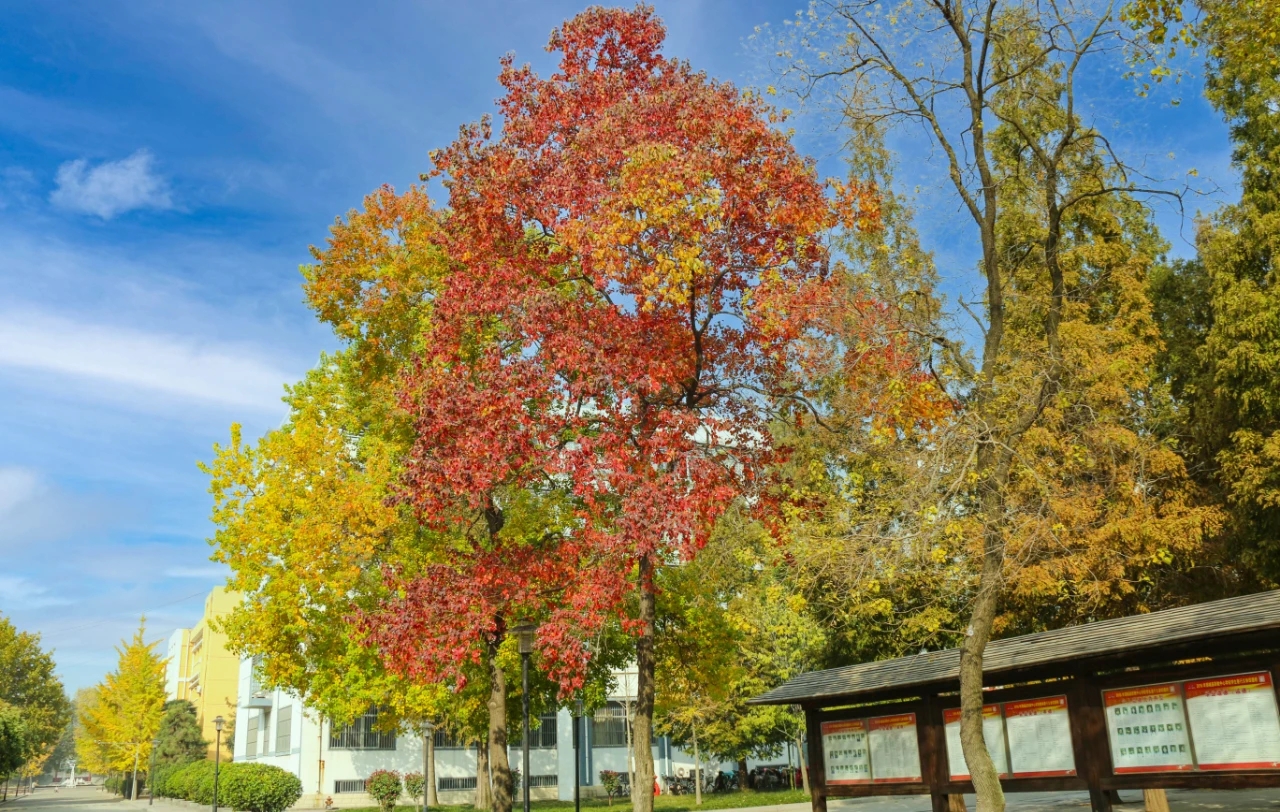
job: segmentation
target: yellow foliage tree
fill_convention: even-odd
[[[137,774],[139,766],[149,758],[153,742],[160,728],[166,696],[164,684],[165,662],[155,651],[155,643],[145,643],[145,617],[134,636],[117,648],[119,658],[117,668],[93,689],[92,700],[77,708],[82,727],[77,742],[77,751],[86,767],[94,771],[132,770],[134,800],[138,794]]]

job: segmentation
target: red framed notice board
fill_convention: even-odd
[[[867,724],[864,719],[823,722],[820,726],[824,759],[826,783],[830,785],[848,785],[871,783],[870,759]]]
[[[869,731],[872,777],[874,783],[903,783],[918,782],[922,780],[922,774],[919,755],[916,717],[915,713],[907,713],[869,719]]]
[[[1067,697],[1063,695],[1004,704],[1004,714],[1013,778],[1033,778],[1077,775],[1068,710]]]
[[[1191,681],[1182,684],[1186,700],[1186,708],[1197,766],[1202,770],[1280,769],[1280,715],[1277,711],[1276,692],[1269,672],[1255,672]]]
[[[1116,774],[1181,771],[1193,770],[1193,757],[1182,692],[1178,683],[1160,684],[1104,691],[1103,695],[1113,767]]]

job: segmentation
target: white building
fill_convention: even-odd
[[[352,725],[337,729],[286,691],[263,689],[257,685],[251,659],[241,660],[238,710],[233,751],[236,762],[257,762],[279,766],[299,776],[304,794],[299,806],[321,808],[328,797],[339,807],[373,806],[363,791],[365,779],[377,769],[423,772],[423,744],[421,736],[386,733],[372,729],[377,715],[373,710]],[[634,703],[634,673],[618,674],[619,693],[592,717],[581,721],[582,739],[578,750],[582,795],[599,793],[599,771],[628,772],[626,712],[627,702]],[[574,749],[572,715],[566,708],[543,718],[531,736],[530,769],[532,798],[573,799]],[[439,801],[443,804],[469,803],[473,798],[476,785],[477,746],[462,747],[441,732],[435,734],[435,771]],[[655,769],[659,776],[692,774],[694,759],[663,736],[653,746]],[[513,768],[521,765],[522,749],[517,733],[508,754]]]

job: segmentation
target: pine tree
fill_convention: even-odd
[[[184,700],[174,700],[164,704],[164,713],[156,739],[154,762],[157,766],[180,764],[206,758],[208,751],[208,742],[203,739],[195,707],[191,702]]]

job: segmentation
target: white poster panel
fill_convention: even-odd
[[[867,726],[865,720],[843,720],[821,723],[821,729],[826,781],[827,785],[845,785],[870,783],[871,779]]]
[[[1272,678],[1268,672],[1257,672],[1184,682],[1187,710],[1197,764],[1203,770],[1256,769],[1280,769],[1280,721]]]
[[[986,746],[1000,777],[1007,777],[1009,773],[1003,721],[999,704],[985,705],[983,711],[983,732]],[[960,739],[960,723],[961,713],[959,708],[944,710],[944,717],[948,764],[951,779],[959,781],[970,778]]]
[[[1012,773],[1019,778],[1058,776],[1072,776],[1076,774],[1067,701],[1065,695],[1046,698],[1006,703],[1004,711]]]
[[[1190,771],[1193,763],[1184,704],[1178,684],[1170,683],[1104,691],[1103,698],[1114,770],[1118,774],[1153,772]]]
[[[915,713],[908,713],[869,719],[872,775],[874,783],[918,782],[922,780]]]

